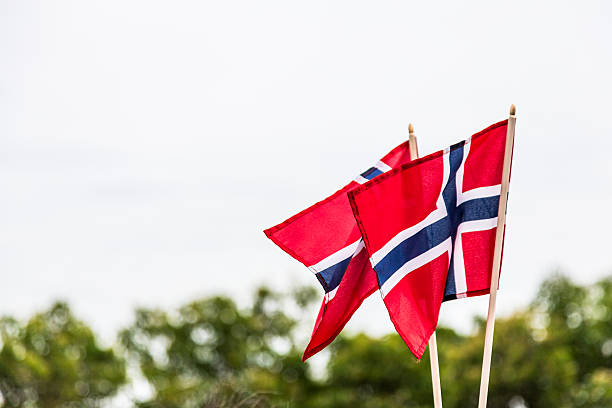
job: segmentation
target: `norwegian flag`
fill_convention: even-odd
[[[323,287],[325,294],[310,341],[303,355],[303,361],[326,347],[339,333],[364,300],[378,288],[375,274],[371,267],[358,227],[352,212],[347,193],[364,183],[394,168],[409,162],[410,158],[408,143],[404,142],[391,151],[378,162],[336,193],[276,226],[264,231],[267,236],[286,252],[309,268],[315,275]]]
[[[493,125],[464,141],[394,170],[349,193],[351,204],[377,277],[383,299],[397,331],[417,358],[421,358],[427,343],[436,326],[442,301],[489,293],[507,126],[507,120]]]

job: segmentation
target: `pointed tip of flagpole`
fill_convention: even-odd
[[[414,135],[414,125],[413,127],[412,123],[409,123],[408,129],[409,133],[409,135]]]
[[[510,108],[510,114],[511,116],[515,116],[516,114],[516,107],[513,103]]]

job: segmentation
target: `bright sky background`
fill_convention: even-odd
[[[498,308],[501,315],[526,305],[542,280],[558,266],[580,282],[589,283],[611,272],[612,190],[612,76],[612,7],[610,2],[520,1],[505,2],[306,1],[162,1],[106,0],[42,1],[0,1],[0,271],[2,275],[0,313],[25,317],[59,299],[68,299],[78,315],[109,339],[132,319],[135,306],[172,307],[212,293],[229,293],[245,305],[254,286],[263,282],[282,290],[296,283],[318,285],[309,271],[266,239],[262,231],[334,192],[407,137],[407,123],[413,121],[423,155],[436,151],[506,117],[511,103],[517,104],[517,129],[506,246]],[[393,330],[376,294],[357,313],[347,328],[379,334]],[[441,321],[467,332],[473,314],[486,314],[486,297],[444,304]],[[312,326],[318,308],[315,304],[306,326]]]

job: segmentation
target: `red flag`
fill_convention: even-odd
[[[497,220],[507,121],[502,121],[462,142],[394,170],[349,193],[351,204],[377,277],[385,304],[397,331],[417,358],[421,357],[428,341],[437,324],[440,307],[443,300],[483,294],[489,291]]]
[[[309,268],[315,275],[324,289],[325,294],[310,341],[303,355],[303,361],[326,347],[339,333],[364,300],[379,287],[372,269],[348,199],[347,193],[364,183],[392,169],[408,162],[410,157],[407,141],[392,150],[377,163],[336,193],[276,226],[266,230],[265,234],[286,252]]]

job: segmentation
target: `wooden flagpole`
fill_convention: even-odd
[[[432,377],[432,383],[434,402],[434,408],[442,408],[442,400],[440,380],[438,358],[436,335],[435,330],[428,343],[430,356],[431,373]],[[411,161],[419,158],[417,140],[414,132],[414,128],[412,124],[409,124],[409,148]]]
[[[516,116],[516,109],[514,105],[511,105],[507,129],[502,176],[495,245],[491,281],[489,302],[486,328],[481,377],[479,401],[478,408],[486,408],[487,402],[491,360],[494,329],[496,302],[496,298],[498,287],[505,226],[511,164],[515,130]]]

